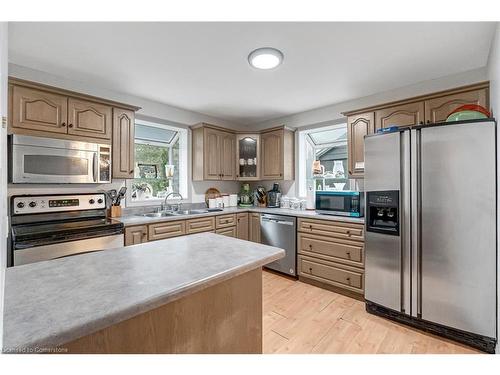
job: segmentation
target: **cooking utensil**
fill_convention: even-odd
[[[109,198],[110,202],[110,205],[114,205],[115,198],[117,197],[117,191],[116,189],[112,189],[108,191],[107,190],[106,194]]]
[[[123,186],[118,193],[118,194],[115,200],[115,206],[120,206],[121,201],[125,196],[125,192],[126,194],[127,188],[124,186]]]

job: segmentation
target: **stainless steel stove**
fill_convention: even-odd
[[[124,245],[123,224],[117,221],[106,218],[106,198],[104,193],[91,194],[16,196],[11,197],[10,217],[11,221],[10,248],[8,262],[10,266],[15,266],[96,251],[119,247]]]

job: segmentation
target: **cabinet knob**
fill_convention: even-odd
[[[280,173],[279,176],[282,177],[282,173]]]
[[[70,128],[74,127],[72,126],[74,125],[70,123],[68,126]]]
[[[133,168],[132,171],[131,169],[129,173],[131,174],[135,173],[134,172]]]
[[[60,124],[62,125],[60,126],[65,127],[66,125],[66,123],[64,122]]]
[[[312,273],[312,267],[310,267],[309,270],[310,273]]]
[[[422,121],[420,121],[419,124],[422,125],[425,123]]]
[[[426,123],[429,124],[431,123],[430,120],[427,120]]]
[[[311,251],[313,247],[312,244],[309,244],[309,248]]]
[[[351,258],[351,254],[350,251],[347,251],[346,254],[348,258]]]
[[[350,285],[350,277],[347,277],[346,280]]]
[[[350,230],[347,230],[346,232],[348,236],[351,236],[351,234]]]

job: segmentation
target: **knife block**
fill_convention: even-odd
[[[122,210],[121,206],[111,206],[110,211],[110,217],[114,218],[115,217],[120,217],[122,214]]]

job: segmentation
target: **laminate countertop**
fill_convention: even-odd
[[[42,352],[47,348],[53,348],[135,316],[267,264],[284,256],[284,250],[277,248],[210,233],[202,233],[158,241],[14,267],[6,269],[3,352]]]
[[[253,207],[249,208],[233,207],[223,209],[222,211],[216,211],[199,214],[183,215],[177,215],[162,217],[147,217],[139,215],[128,215],[114,219],[121,222],[125,225],[123,226],[145,225],[153,223],[169,221],[182,220],[210,216],[215,216],[227,214],[238,213],[251,212],[272,214],[324,220],[345,222],[349,223],[364,224],[364,218],[351,217],[335,215],[320,214],[313,210],[298,210],[278,208],[269,208]]]

